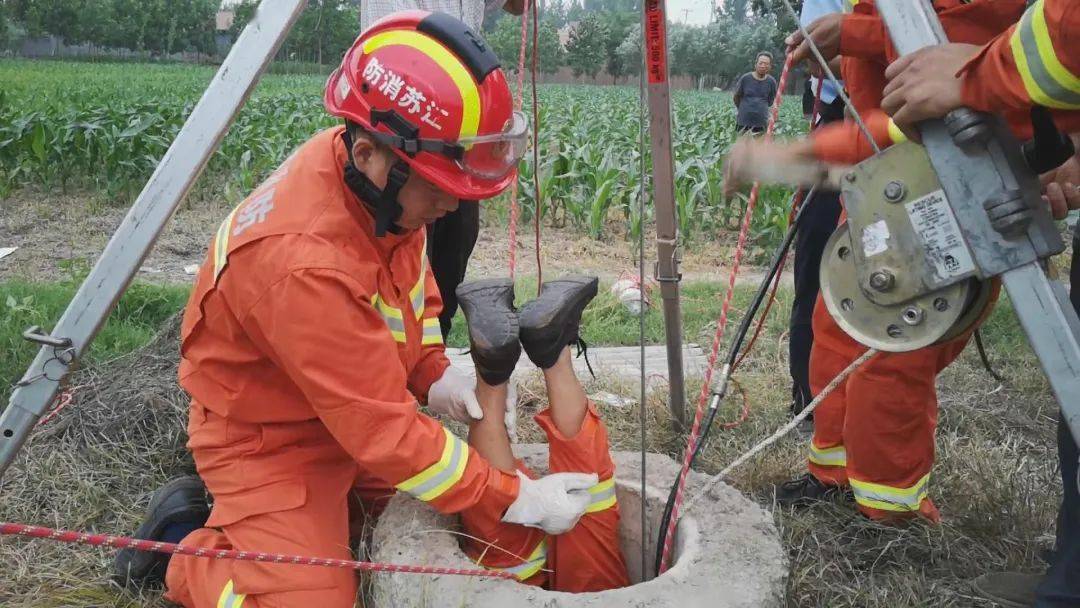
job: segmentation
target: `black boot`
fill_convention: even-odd
[[[830,500],[835,497],[842,497],[846,499],[853,499],[850,490],[833,485],[826,484],[807,472],[802,476],[794,480],[786,482],[774,487],[774,499],[777,504],[784,507],[805,507],[817,502]]]
[[[478,374],[486,384],[494,386],[507,382],[515,368],[521,352],[518,314],[513,308],[514,289],[512,280],[506,278],[474,281],[459,285],[456,290],[459,304],[467,321],[469,332],[471,355]]]
[[[554,366],[565,346],[579,342],[579,330],[582,312],[589,302],[596,296],[598,288],[598,277],[579,275],[572,275],[543,283],[539,298],[525,304],[520,311],[520,325],[521,343],[530,359],[542,370]]]
[[[179,542],[181,538],[170,538],[169,533],[178,530],[192,531],[204,526],[210,514],[207,491],[201,479],[196,476],[187,476],[172,480],[155,492],[148,507],[146,519],[135,533],[135,538],[146,540],[166,542]],[[164,583],[165,573],[171,554],[123,549],[116,554],[113,565],[114,580],[126,587],[139,587],[160,585]]]

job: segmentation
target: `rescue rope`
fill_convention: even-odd
[[[541,234],[542,205],[539,176],[540,169],[539,156],[539,120],[537,86],[538,58],[538,22],[539,18],[537,1],[533,0],[530,4],[532,12],[532,55],[531,78],[532,108],[534,131],[533,160],[533,177],[535,209],[534,218],[535,240],[535,254],[537,266],[537,296],[539,296],[542,283]]]
[[[509,234],[509,257],[508,261],[510,278],[512,282],[515,278],[516,266],[517,226],[519,213],[518,198],[518,180],[514,179],[511,185],[510,204]],[[515,92],[514,105],[516,111],[520,111],[523,103],[523,92],[527,34],[528,10],[524,10],[521,19],[521,38],[517,74],[517,88]]]
[[[826,386],[800,413],[770,436],[755,445],[710,479],[705,485],[687,504],[687,511],[691,508],[706,495],[711,488],[720,483],[735,469],[789,433],[811,414],[833,391],[853,373],[871,358],[879,352],[874,349],[868,349],[865,353],[851,363]]]
[[[773,305],[788,257],[788,255],[784,255],[775,274],[772,286],[764,310],[760,316],[752,336],[732,367],[733,374],[750,353],[757,341],[763,329]],[[808,128],[812,131],[820,116],[822,102],[821,98],[824,80],[819,78],[817,82],[814,101]],[[793,200],[792,208],[789,214],[788,223],[789,229],[793,225],[802,204],[810,204],[805,195],[805,190],[799,190]]]
[[[755,182],[752,187],[745,212],[737,243],[729,278],[727,291],[724,298],[716,328],[692,426],[687,441],[682,466],[676,484],[674,499],[666,528],[661,531],[661,553],[658,562],[658,572],[662,573],[666,570],[670,557],[673,544],[675,526],[678,520],[679,509],[683,500],[686,480],[697,446],[702,421],[711,390],[712,379],[726,327],[737,276],[744,253],[748,234],[761,186],[760,182]],[[778,117],[783,95],[779,93],[774,101],[765,135],[767,140],[772,137]],[[783,92],[793,63],[792,56],[788,54],[779,79],[777,90]]]
[[[639,331],[640,385],[639,410],[640,472],[640,521],[642,545],[640,570],[642,582],[649,580],[647,564],[648,540],[652,536],[648,533],[647,486],[647,432],[646,392],[647,388],[645,341],[646,337],[645,323],[648,300],[645,281],[645,194],[647,179],[645,153],[645,133],[646,129],[645,108],[646,89],[645,84],[645,57],[643,52],[639,68],[638,142],[640,180],[638,196],[639,229],[638,240],[638,264],[637,287],[639,294],[639,309],[638,313]],[[643,29],[645,19],[643,11],[642,22]]]
[[[477,569],[465,569],[397,564],[312,557],[294,555],[193,547],[173,543],[157,542],[103,534],[93,534],[4,522],[0,522],[0,536],[19,536],[74,544],[135,550],[212,559],[224,559],[294,565],[331,567],[370,572],[385,572],[485,577],[515,580],[515,574],[504,571]]]

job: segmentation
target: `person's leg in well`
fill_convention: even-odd
[[[470,424],[468,439],[470,445],[494,466],[508,472],[516,469],[533,476],[513,455],[509,435],[504,423],[509,393],[509,380],[520,355],[517,314],[513,309],[513,283],[508,279],[493,279],[462,284],[456,292],[469,327],[471,352],[477,371],[476,396],[484,417]],[[547,535],[541,530],[503,522],[501,509],[491,505],[479,504],[462,512],[461,517],[465,531],[469,536],[463,544],[467,554],[480,565],[489,568],[512,571],[521,581],[542,586],[546,581]]]
[[[549,439],[549,472],[575,472],[596,473],[601,481],[590,490],[592,503],[577,525],[567,533],[552,538],[548,561],[552,590],[572,592],[600,591],[629,585],[629,581],[619,542],[619,514],[614,485],[614,464],[610,456],[607,433],[595,409],[589,402],[573,368],[569,345],[577,342],[581,313],[597,292],[597,278],[573,276],[545,283],[539,298],[525,305],[521,313],[521,341],[528,355],[543,371],[550,407],[535,418]]]

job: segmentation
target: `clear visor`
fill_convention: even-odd
[[[465,150],[456,164],[466,173],[485,179],[498,179],[504,177],[516,168],[526,150],[528,142],[528,124],[523,112],[516,111],[505,125],[502,133],[460,139],[457,143]]]

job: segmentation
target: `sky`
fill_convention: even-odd
[[[686,23],[692,25],[707,25],[710,19],[714,0],[667,0],[666,5],[668,19],[675,22]]]

